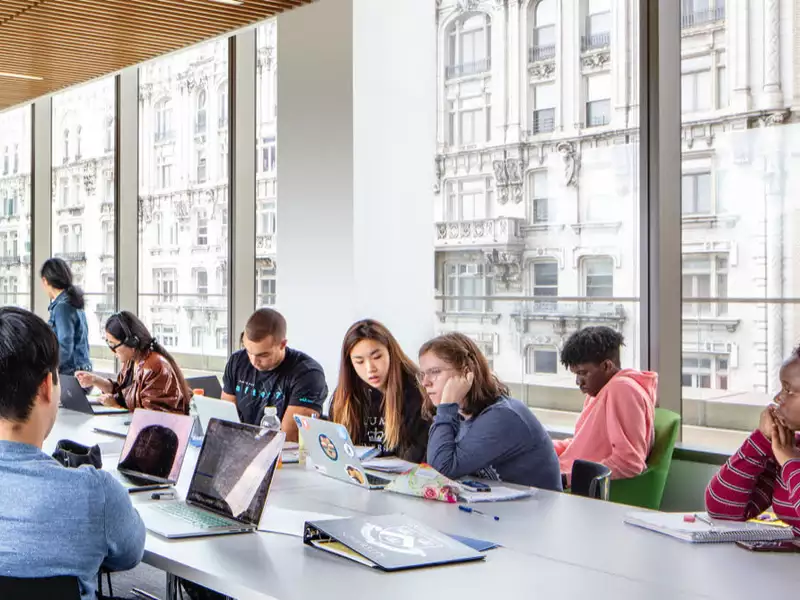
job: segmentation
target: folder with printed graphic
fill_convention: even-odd
[[[484,555],[456,540],[403,515],[386,515],[380,516],[311,521],[305,523],[304,544],[350,559],[364,565],[386,571],[395,571],[464,562],[483,560]]]
[[[726,521],[711,518],[705,513],[688,514],[684,513],[635,512],[626,514],[624,522],[628,524],[644,528],[689,542],[698,543],[730,542],[745,541],[777,541],[794,538],[791,529],[784,529],[758,523]]]

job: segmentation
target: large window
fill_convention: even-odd
[[[3,163],[0,172],[0,304],[31,308],[31,257],[30,252],[31,178],[30,152],[32,132],[32,111],[30,105],[0,114],[0,149]]]
[[[216,330],[227,325],[227,279],[215,275],[228,269],[227,216],[229,196],[226,163],[228,142],[228,40],[221,38],[140,66],[140,176],[139,315],[161,341],[173,351],[183,367],[189,369],[221,371],[228,349],[219,347]]]
[[[533,62],[550,59],[555,57],[556,35],[557,4],[556,0],[540,0],[533,2],[530,5],[533,10],[532,17],[533,24],[531,44],[529,54],[529,61]]]
[[[446,276],[445,287],[446,295],[454,297],[449,303],[448,310],[455,312],[476,312],[481,313],[490,310],[492,303],[484,298],[492,294],[492,280],[487,275],[484,265],[480,264],[469,264],[447,263],[446,268]]]
[[[586,127],[592,127],[601,126],[609,124],[611,119],[611,77],[607,74],[586,76]]]
[[[108,153],[109,141],[113,148],[113,118],[116,102],[114,77],[108,77],[53,96],[52,106],[53,140],[53,173],[52,220],[52,244],[54,254],[66,260],[73,272],[74,278],[84,288],[91,352],[95,360],[106,358],[107,352],[102,335],[104,322],[116,310],[115,283],[114,199],[115,163],[113,153]]]
[[[447,41],[448,59],[446,70],[446,78],[468,76],[488,71],[491,66],[491,20],[487,14],[480,13],[467,15],[453,22],[449,28]]]
[[[492,195],[486,179],[475,179],[471,180],[456,180],[447,182],[447,194],[445,210],[445,221],[470,221],[487,218],[489,203]]]

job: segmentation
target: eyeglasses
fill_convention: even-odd
[[[110,342],[106,340],[106,343],[109,348],[112,352],[114,352],[120,347],[123,345],[123,342],[119,342],[115,344],[113,344]]]
[[[449,367],[443,368],[435,367],[424,371],[418,371],[416,374],[417,379],[421,385],[427,379],[431,381],[431,382],[435,382],[442,373],[446,371],[452,371],[456,369]]]

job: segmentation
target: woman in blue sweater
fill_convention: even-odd
[[[89,354],[88,327],[84,309],[84,299],[83,292],[73,284],[73,275],[67,263],[59,258],[51,258],[44,262],[40,272],[43,287],[51,301],[48,309],[50,313],[49,323],[55,332],[58,340],[60,361],[59,374],[74,375],[76,371],[91,371],[92,366]]]
[[[552,442],[544,428],[528,407],[518,400],[509,397],[509,390],[491,371],[487,361],[473,340],[460,333],[448,333],[425,343],[420,350],[420,378],[428,397],[423,411],[435,415],[430,431],[427,452],[427,462],[446,477],[459,478],[468,475],[557,491],[562,491],[559,463]]]

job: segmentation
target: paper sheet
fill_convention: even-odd
[[[492,485],[490,492],[479,492],[463,491],[459,492],[459,499],[463,500],[469,503],[480,502],[492,502],[514,500],[528,497],[533,495],[533,490],[527,489],[514,489],[506,487]]]
[[[386,473],[395,473],[399,474],[404,473],[416,466],[417,464],[394,457],[383,457],[361,462],[364,469],[369,469],[379,471]]]
[[[269,505],[265,507],[257,530],[267,532],[276,533],[298,537],[303,537],[305,523],[309,521],[328,520],[333,519],[344,518],[339,516],[315,512],[294,510]]]

